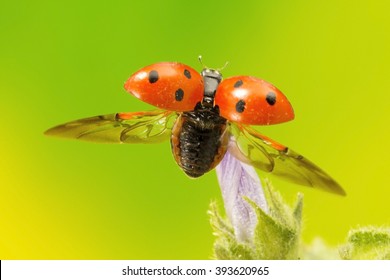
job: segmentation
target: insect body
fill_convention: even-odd
[[[188,175],[192,177],[199,177],[216,166],[222,159],[227,149],[228,139],[229,141],[226,124],[227,120],[219,116],[218,110],[214,107],[205,107],[200,103],[192,112],[183,112],[176,122],[172,132],[171,145],[175,160],[184,171]]]
[[[163,62],[145,67],[132,75],[125,83],[125,89],[136,97],[161,109],[155,111],[131,113],[120,113],[83,119],[57,126],[48,130],[45,134],[97,142],[114,143],[154,143],[170,139],[173,154],[176,161],[186,174],[192,177],[198,177],[212,169],[220,162],[228,149],[238,159],[265,171],[302,185],[313,187],[345,196],[344,190],[327,174],[304,157],[252,129],[249,125],[267,125],[285,122],[294,119],[293,108],[283,93],[274,86],[263,80],[248,76],[238,76],[223,80],[221,73],[217,70],[206,68],[200,73],[188,66],[180,63]]]

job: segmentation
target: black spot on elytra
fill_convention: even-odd
[[[191,79],[191,74],[189,70],[185,69],[184,71],[184,75],[189,79]]]
[[[243,81],[241,80],[240,80],[236,81],[236,83],[234,84],[234,88],[236,88],[240,87],[243,83]]]
[[[155,70],[153,70],[149,72],[148,78],[150,83],[154,83],[158,81],[159,77],[158,72]]]
[[[269,105],[274,105],[276,102],[276,96],[274,92],[269,92],[266,97],[266,100]]]
[[[242,113],[245,109],[245,106],[246,104],[244,100],[239,100],[236,104],[236,110],[238,113]]]
[[[183,99],[184,95],[184,92],[180,87],[177,91],[176,89],[175,96],[175,100],[177,101],[181,101]]]

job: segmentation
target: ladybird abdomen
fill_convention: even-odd
[[[175,159],[179,165],[188,176],[196,178],[201,176],[213,168],[219,163],[226,151],[227,141],[227,136],[225,132],[226,128],[226,120],[217,116],[217,121],[208,119],[198,120],[204,116],[196,112],[191,112],[187,113],[183,113],[175,126],[171,140],[173,152]]]
[[[182,130],[179,137],[180,147],[180,156],[181,166],[185,172],[187,174],[192,177],[199,177],[208,171],[214,161],[214,158],[218,151],[220,134],[216,131],[208,129],[201,131],[195,127],[188,121],[183,123]]]

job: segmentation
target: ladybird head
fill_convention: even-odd
[[[202,76],[204,80],[209,79],[214,79],[218,81],[219,84],[222,80],[222,75],[218,70],[209,68],[204,68],[201,73],[201,77]]]
[[[211,79],[217,80],[219,84],[222,80],[222,76],[221,71],[227,66],[228,62],[226,62],[224,66],[220,68],[216,69],[211,69],[213,68],[208,67],[204,64],[202,60],[202,56],[200,56],[198,57],[199,61],[203,67],[203,69],[201,73],[201,77],[202,76],[204,80]]]
[[[202,105],[206,107],[211,108],[214,106],[214,98],[219,84],[221,83],[222,79],[222,74],[220,73],[220,69],[213,69],[208,67],[203,63],[202,58],[200,55],[198,58],[203,67],[201,74],[204,84],[204,96],[202,101]]]
[[[212,108],[214,105],[214,98],[219,84],[221,83],[222,79],[222,74],[217,70],[212,69],[208,68],[204,68],[201,73],[202,79],[203,77],[204,89],[204,94],[202,102],[203,105],[207,107]]]

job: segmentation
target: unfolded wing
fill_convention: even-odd
[[[249,163],[261,170],[265,171],[292,182],[302,185],[320,189],[329,192],[341,195],[347,194],[338,183],[316,165],[301,155],[269,138],[262,135],[250,127],[232,123],[230,123],[230,133],[234,136],[228,150],[240,160]]]
[[[157,110],[153,111],[128,113],[119,113],[99,116],[82,119],[70,122],[51,128],[44,133],[47,135],[103,143],[158,143],[169,139],[173,125],[177,117],[177,113],[168,111]]]

